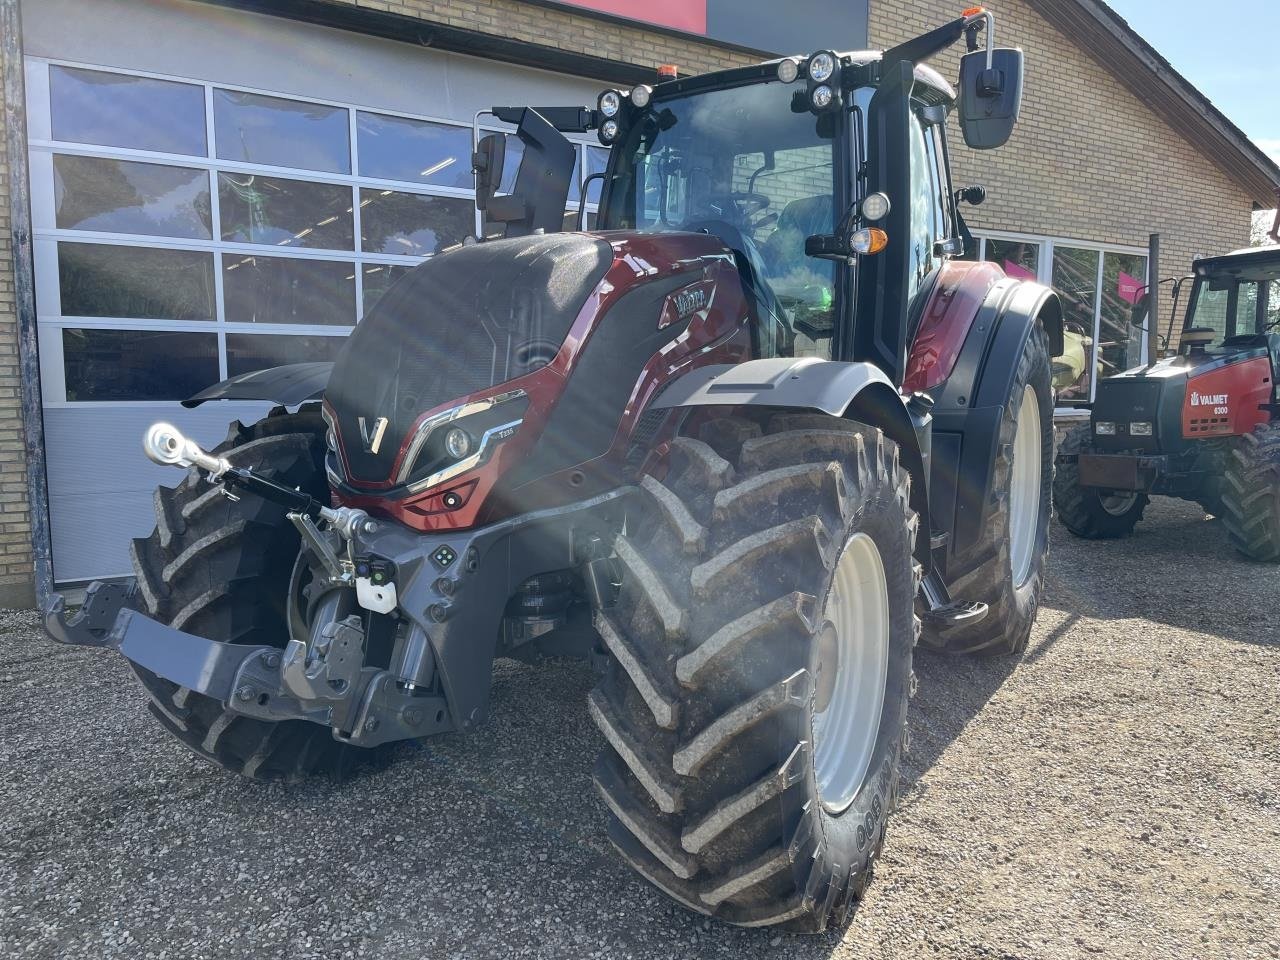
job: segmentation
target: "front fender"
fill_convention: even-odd
[[[917,535],[914,554],[927,573],[931,568],[928,494],[931,418],[926,407],[913,410],[888,377],[876,365],[866,362],[827,361],[816,358],[770,358],[729,365],[713,365],[695,369],[668,386],[651,406],[656,409],[705,406],[750,406],[813,411],[874,425],[899,445],[899,457],[911,476],[911,506],[922,519]]]
[[[322,397],[334,365],[332,362],[304,362],[273,367],[238,375],[211,386],[182,402],[183,407],[192,408],[210,400],[250,400],[269,401],[288,408]]]

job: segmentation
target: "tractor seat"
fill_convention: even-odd
[[[832,232],[832,195],[826,194],[793,200],[787,204],[780,214],[776,227],[762,245],[762,255],[772,277],[779,277],[806,266],[805,242],[808,236]]]
[[[1186,345],[1208,345],[1218,336],[1218,332],[1214,328],[1208,327],[1194,327],[1183,331],[1179,342]]]

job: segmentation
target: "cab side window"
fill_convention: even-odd
[[[940,194],[940,172],[935,161],[935,150],[932,131],[923,125],[913,111],[911,118],[910,171],[911,177],[910,258],[908,280],[908,296],[914,298],[930,274],[941,265],[941,258],[935,254],[935,242],[946,236],[946,213]]]

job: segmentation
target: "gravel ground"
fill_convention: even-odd
[[[592,674],[581,664],[498,665],[495,716],[482,733],[403,748],[396,764],[345,785],[259,786],[221,774],[161,735],[122,661],[94,651],[56,647],[39,633],[30,614],[0,615],[0,957],[432,958],[971,957],[1280,957],[1280,624],[1280,570],[1246,563],[1231,553],[1218,526],[1187,505],[1161,501],[1131,541],[1084,544],[1054,526],[1053,576],[1029,651],[1021,662],[947,660],[922,653],[903,798],[875,881],[849,928],[815,938],[738,930],[688,914],[630,874],[602,837],[603,811],[588,782],[599,739],[583,708]]]

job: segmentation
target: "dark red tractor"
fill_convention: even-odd
[[[826,52],[602,94],[593,109],[496,109],[517,124],[524,155],[510,196],[494,196],[505,151],[500,135],[476,145],[477,199],[492,239],[444,252],[405,275],[358,325],[335,365],[302,364],[237,377],[190,400],[271,399],[280,409],[206,453],[168,424],[153,426],[145,445],[152,459],[190,468],[181,486],[156,492],[157,529],[134,543],[135,582],[98,585],[74,617],[55,602],[46,623],[57,640],[115,648],[131,661],[160,724],[202,758],[249,777],[284,780],[343,765],[388,742],[473,729],[487,717],[493,658],[577,653],[597,661],[603,675],[587,706],[605,741],[594,772],[613,843],[634,869],[689,908],[739,924],[818,930],[847,916],[866,885],[896,799],[917,640],[943,650],[1017,653],[1026,645],[1043,587],[1052,462],[1050,357],[1061,350],[1061,308],[1050,289],[1005,277],[994,264],[959,262],[964,232],[947,164],[946,118],[956,108],[968,144],[991,149],[1008,140],[1021,102],[1021,52],[990,47],[991,18],[980,9],[883,54]],[[595,230],[560,233],[575,155],[563,133],[589,129],[611,148]],[[968,41],[957,92],[924,61],[963,38]]]
[[[1280,563],[1280,245],[1196,260],[1178,353],[1099,382],[1090,422],[1071,431],[1059,448],[1053,498],[1060,521],[1074,534],[1094,540],[1127,536],[1141,518],[1152,494],[1193,500],[1221,519],[1230,543],[1247,558]]]

